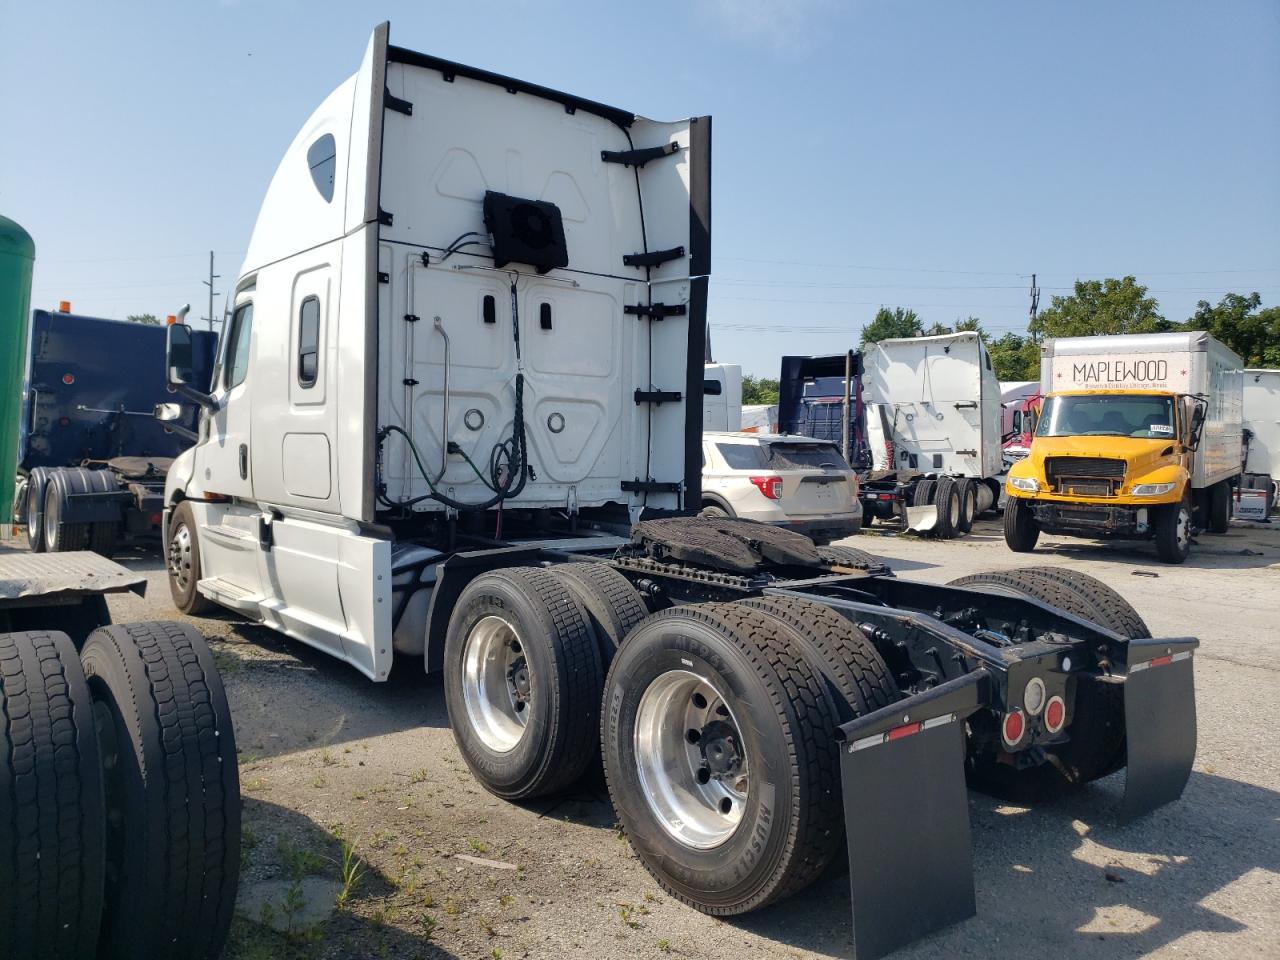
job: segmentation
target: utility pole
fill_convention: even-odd
[[[1029,319],[1030,317],[1030,326],[1034,326],[1038,313],[1038,307],[1040,290],[1037,284],[1036,274],[1032,273],[1031,278]],[[1031,336],[1035,336],[1034,330]]]
[[[214,286],[214,281],[221,276],[214,273],[214,251],[211,250],[209,257],[209,280],[203,281],[209,290],[208,316],[202,319],[207,319],[209,332],[213,332],[214,314],[214,299],[215,295]]]

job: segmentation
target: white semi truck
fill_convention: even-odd
[[[1015,781],[1064,790],[1127,765],[1128,810],[1139,814],[1180,796],[1194,756],[1195,718],[1180,706],[1192,698],[1192,639],[1152,639],[1133,610],[1101,583],[1061,572],[1000,573],[943,586],[899,580],[870,556],[748,521],[698,519],[710,239],[710,118],[660,124],[602,104],[391,45],[387,25],[376,28],[359,69],[303,125],[270,184],[235,292],[211,394],[187,386],[186,326],[170,327],[169,381],[203,409],[197,442],[172,464],[166,489],[165,550],[173,601],[188,614],[216,602],[332,654],[378,682],[394,668],[440,671],[458,749],[479,781],[498,797],[525,798],[568,788],[602,755],[616,814],[642,862],[674,897],[713,915],[741,914],[797,892],[823,873],[847,836],[857,956],[870,959],[975,911],[965,777],[999,791]]]
[[[986,348],[977,332],[965,332],[936,336],[884,340],[864,348],[862,390],[874,469],[863,480],[862,498],[872,514],[895,516],[915,530],[932,530],[944,538],[970,531],[974,517],[993,508],[999,501],[1003,477],[1001,388]]]

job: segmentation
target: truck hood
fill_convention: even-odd
[[[1153,439],[1103,436],[1065,436],[1061,437],[1035,437],[1031,447],[1030,457],[1037,470],[1042,470],[1045,458],[1065,456],[1122,459],[1128,463],[1127,474],[1143,472],[1144,468],[1154,466],[1166,460],[1173,455],[1176,445],[1173,438],[1157,438]]]

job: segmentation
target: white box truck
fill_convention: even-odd
[[[1158,556],[1167,563],[1185,560],[1196,528],[1225,533],[1230,517],[1231,494],[1242,472],[1242,363],[1238,355],[1204,331],[1053,339],[1042,345],[1041,382],[1044,400],[1030,453],[1009,470],[1005,524],[1006,541],[1013,551],[1031,551],[1041,530],[1107,538],[1155,539]]]
[[[1241,487],[1237,492],[1237,509],[1240,495],[1247,489],[1263,491],[1262,516],[1267,518],[1280,500],[1280,370],[1258,369],[1245,369],[1243,373],[1243,419],[1245,442],[1245,464]],[[1258,512],[1256,508],[1249,515],[1255,519]]]
[[[857,956],[868,960],[975,911],[965,774],[994,783],[1025,775],[1064,790],[1128,765],[1128,810],[1141,813],[1180,795],[1194,756],[1195,724],[1161,706],[1191,698],[1193,639],[1147,639],[1139,618],[1119,618],[1120,599],[1095,580],[993,575],[946,587],[895,578],[873,557],[748,520],[699,518],[707,282],[710,265],[710,118],[660,124],[596,102],[392,45],[387,25],[376,28],[360,68],[303,125],[270,184],[234,294],[211,393],[190,387],[189,328],[169,327],[168,381],[202,409],[198,440],[169,469],[165,510],[166,562],[174,604],[189,614],[216,602],[341,659],[377,682],[386,679],[396,660],[439,672],[458,749],[478,780],[495,795],[516,800],[568,789],[602,756],[613,806],[640,860],[675,898],[717,916],[751,911],[806,887],[848,843]],[[1122,727],[1128,749],[1092,732]]]
[[[974,518],[998,504],[1003,477],[1001,388],[987,350],[978,333],[966,332],[938,336],[883,340],[864,349],[862,390],[873,469],[863,480],[864,511],[869,497],[881,505],[890,497],[896,513],[911,529],[930,530],[945,538],[970,531]]]

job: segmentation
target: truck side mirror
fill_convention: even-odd
[[[1192,450],[1197,450],[1200,442],[1207,413],[1207,405],[1204,401],[1197,398],[1190,398],[1191,407],[1189,425],[1188,447]]]
[[[167,381],[171,386],[188,385],[194,378],[194,364],[191,328],[185,324],[175,323],[167,327],[166,354]]]
[[[156,420],[164,422],[172,422],[181,419],[182,408],[179,404],[170,402],[159,403],[154,406],[153,416]]]

